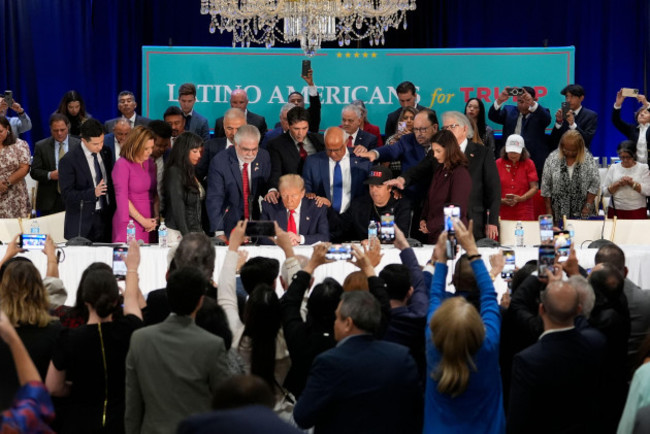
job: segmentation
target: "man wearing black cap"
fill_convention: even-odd
[[[596,132],[598,115],[597,113],[582,106],[581,104],[585,96],[584,88],[578,84],[569,84],[561,92],[568,104],[568,111],[561,108],[556,111],[555,116],[555,125],[551,134],[551,146],[556,147],[559,143],[561,137],[568,129],[576,129],[582,136],[588,149]]]
[[[409,231],[411,206],[407,198],[396,199],[392,193],[392,187],[383,184],[392,178],[392,173],[389,168],[377,165],[372,167],[364,184],[369,185],[369,195],[365,195],[352,201],[347,211],[342,214],[329,213],[330,223],[330,237],[333,242],[340,242],[366,239],[369,224],[371,220],[377,222],[377,228],[380,226],[381,216],[388,214],[393,215],[395,223],[408,237]]]

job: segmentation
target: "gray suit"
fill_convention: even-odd
[[[132,336],[129,352],[126,361],[126,403],[125,424],[126,434],[165,433],[175,433],[179,422],[192,414],[210,411],[214,388],[229,375],[227,371],[225,347],[222,339],[197,326],[191,317],[171,314],[164,322],[138,330]]]

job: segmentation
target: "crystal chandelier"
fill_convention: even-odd
[[[391,27],[398,28],[401,23],[407,29],[406,11],[416,9],[415,0],[201,0],[201,14],[211,16],[209,31],[213,34],[218,29],[222,34],[224,30],[233,34],[233,47],[239,44],[243,47],[249,47],[251,43],[265,45],[268,49],[277,43],[288,43],[300,41],[301,47],[307,56],[313,56],[320,47],[322,42],[338,40],[339,46],[349,45],[352,40],[368,39],[371,46],[378,46],[385,43],[384,33]]]

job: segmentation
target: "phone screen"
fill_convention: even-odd
[[[540,237],[542,244],[547,243],[551,243],[553,240],[553,220],[552,215],[539,215]]]
[[[28,233],[26,234],[21,234],[20,239],[20,247],[24,249],[31,250],[43,250],[47,236],[46,234],[34,234]]]
[[[309,60],[303,60],[302,63],[302,71],[301,69],[302,76],[307,76],[311,67],[311,61]]]
[[[249,221],[246,226],[245,235],[253,237],[275,237],[275,226],[273,221]]]
[[[539,247],[538,266],[538,277],[546,277],[546,270],[550,269],[552,272],[555,258],[555,249],[553,245],[542,245]]]
[[[124,261],[128,253],[128,247],[114,247],[113,252],[113,263],[112,267],[114,276],[119,280],[124,280],[127,272],[126,265]]]
[[[512,279],[513,275],[515,271],[515,250],[503,250],[503,254],[505,262],[504,267],[501,273],[501,277],[504,279]]]
[[[570,253],[571,243],[571,239],[569,231],[561,231],[557,232],[554,232],[554,244],[555,250],[558,256],[558,262],[564,262],[567,260]]]
[[[351,250],[352,250],[350,245],[334,244],[336,245],[331,245],[327,252],[325,256],[327,260],[348,260],[352,258]]]
[[[384,243],[392,243],[395,238],[395,230],[394,215],[390,214],[386,214],[381,216],[380,236],[380,240]]]
[[[454,205],[444,206],[444,211],[445,225],[444,230],[448,232],[454,232],[453,223],[453,219],[460,219],[460,212],[461,212],[460,208]]]

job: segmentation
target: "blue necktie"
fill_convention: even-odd
[[[93,159],[94,160],[95,176],[96,185],[99,185],[103,178],[102,174],[101,167],[98,160],[97,153],[92,153]],[[103,208],[105,204],[105,196],[103,195],[99,197],[100,204],[100,208]]]
[[[334,209],[338,212],[340,212],[342,203],[343,187],[342,173],[340,163],[337,161],[334,169],[333,182],[333,188],[332,205]]]

